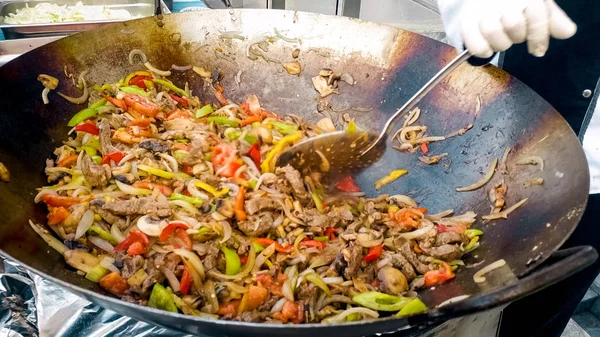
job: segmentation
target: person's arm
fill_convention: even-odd
[[[437,0],[447,34],[452,44],[460,50],[465,45],[473,55],[485,58],[489,57],[496,51],[503,51],[515,44],[527,41],[529,53],[540,58],[548,49],[550,37],[561,39],[568,39],[576,33],[577,26],[553,0]]]

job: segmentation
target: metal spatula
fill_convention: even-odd
[[[390,117],[379,134],[367,131],[357,131],[351,134],[346,131],[341,131],[323,134],[306,140],[291,147],[280,156],[277,162],[278,166],[290,165],[304,173],[319,171],[323,173],[324,177],[333,179],[355,174],[368,167],[380,159],[386,149],[386,141],[389,130],[396,119],[413,109],[419,101],[450,73],[472,56],[466,49],[444,67],[396,112]]]

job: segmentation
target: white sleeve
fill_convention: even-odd
[[[461,34],[461,20],[465,5],[467,5],[467,0],[438,0],[438,5],[448,40],[451,44],[459,50],[463,50],[463,40]]]

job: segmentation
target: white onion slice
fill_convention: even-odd
[[[174,64],[170,67],[174,70],[179,71],[185,71],[193,69],[191,65],[183,66],[179,66]]]
[[[475,190],[483,186],[488,182],[490,181],[493,176],[498,162],[498,158],[494,158],[494,159],[488,170],[484,176],[478,181],[471,185],[463,187],[456,188],[456,191],[460,192],[471,191]]]
[[[54,190],[46,189],[42,189],[36,196],[35,195],[34,202],[37,203],[41,202],[43,197],[46,195],[58,195]]]
[[[325,283],[329,285],[335,285],[342,284],[344,281],[343,277],[323,277],[322,279],[324,282]]]
[[[138,49],[133,49],[129,54],[128,59],[130,64],[133,65],[134,65],[134,58],[136,55],[140,56],[141,60],[142,65],[143,64],[147,62],[147,57],[144,52]]]
[[[99,264],[103,267],[111,271],[111,272],[115,272],[119,273],[120,272],[118,268],[114,265],[115,259],[108,256],[105,256],[100,262]]]
[[[168,202],[171,203],[169,204],[178,206],[182,208],[191,215],[201,214],[200,213],[200,211],[190,203],[186,201],[180,200],[173,200]]]
[[[202,263],[200,259],[196,253],[183,249],[176,249],[172,251],[190,263],[198,273],[202,279],[206,278],[205,277],[205,271]]]
[[[339,314],[332,319],[332,323],[335,322],[343,322],[346,317],[352,314],[357,313],[368,316],[372,318],[377,318],[380,316],[379,315],[376,311],[369,309],[361,307],[354,307],[356,308],[351,308],[344,311]]]
[[[219,221],[220,226],[221,225],[223,233],[223,239],[219,241],[221,242],[219,243],[223,243],[230,239],[232,234],[232,229],[230,224],[226,221]]]
[[[87,210],[82,217],[79,222],[76,231],[75,238],[76,240],[82,237],[85,232],[90,228],[93,223],[94,219],[94,212],[91,210]]]
[[[405,238],[409,240],[415,239],[424,235],[428,232],[434,228],[434,224],[430,221],[427,225],[417,230],[405,233],[402,233],[398,234],[398,238],[399,237]],[[425,219],[421,220],[424,221],[428,221]]]
[[[91,236],[87,236],[87,240],[99,248],[109,253],[114,251],[114,247],[108,242],[105,240],[101,238],[96,236],[90,235]]]
[[[281,311],[283,307],[287,300],[284,296],[283,298],[279,299],[273,306],[270,311],[272,313],[276,313]]]
[[[390,199],[392,199],[403,204],[411,207],[416,208],[418,207],[417,203],[411,198],[405,195],[397,194],[399,195],[396,195],[390,196]]]
[[[199,181],[198,179],[192,179],[188,182],[187,187],[187,189],[190,194],[194,197],[203,199],[205,200],[209,200],[209,196],[206,194],[199,191],[195,185],[195,183]]]
[[[462,295],[454,297],[440,303],[437,307],[443,307],[443,306],[458,302],[459,302],[471,296],[468,294],[464,294],[466,295]]]
[[[147,69],[156,74],[160,76],[162,76],[166,77],[171,75],[171,73],[170,71],[166,71],[160,70],[156,68],[149,62],[145,62],[144,65]]]
[[[486,266],[480,270],[476,272],[473,276],[473,279],[475,283],[482,283],[486,281],[486,279],[484,275],[498,268],[502,267],[506,265],[506,261],[504,259],[500,259]]]
[[[50,89],[48,88],[44,88],[42,92],[42,99],[44,104],[49,104],[48,93],[49,95]]]
[[[117,225],[112,225],[111,227],[111,231],[110,231],[113,236],[119,243],[125,240],[125,236],[118,227]]]

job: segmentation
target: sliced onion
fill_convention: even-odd
[[[516,163],[518,165],[537,165],[539,166],[541,171],[543,171],[544,165],[544,160],[539,156],[530,156],[523,158],[519,159]]]
[[[189,262],[194,268],[194,269],[199,275],[201,279],[205,279],[205,271],[202,263],[198,255],[194,252],[183,249],[177,249],[173,250],[173,252],[181,257],[185,260]]]
[[[89,188],[85,186],[82,186],[76,189],[72,192],[71,197],[77,197],[81,194],[84,193],[88,195],[89,195],[92,193],[90,189]]]
[[[88,71],[85,71],[80,74],[79,79],[79,83],[83,83],[83,92],[81,96],[79,97],[73,97],[67,96],[63,94],[60,92],[58,92],[59,95],[70,102],[74,104],[81,104],[85,103],[88,99],[89,93],[84,77],[87,72]]]
[[[48,232],[48,231],[29,220],[29,223],[33,230],[48,243],[48,245],[54,249],[59,253],[64,255],[65,252],[69,250],[61,241],[57,239]]]
[[[42,189],[36,196],[35,195],[34,202],[37,203],[41,202],[43,197],[46,195],[58,195],[54,190],[46,189]]]
[[[171,75],[171,73],[170,71],[166,71],[160,70],[156,68],[149,62],[145,62],[144,65],[145,67],[153,73],[157,74],[157,75],[166,77]]]
[[[275,174],[271,173],[263,173],[259,178],[256,185],[254,189],[255,191],[259,189],[265,179],[277,179],[277,177]]]
[[[133,49],[129,54],[128,59],[130,64],[133,65],[134,65],[134,58],[136,55],[141,57],[141,63],[144,64],[147,62],[147,57],[144,52],[138,49]]]
[[[185,71],[190,70],[192,69],[192,65],[183,66],[179,66],[174,64],[170,67],[174,70],[179,71]]]
[[[190,214],[193,215],[200,214],[200,211],[190,203],[186,201],[180,200],[173,200],[168,202],[171,203],[169,204],[178,206],[182,208]]]
[[[281,311],[284,305],[287,301],[288,300],[284,297],[280,299],[273,305],[273,306],[270,311],[272,313],[276,313]]]
[[[325,297],[321,303],[320,307],[317,309],[320,310],[324,307],[332,303],[342,303],[351,304],[349,305],[355,304],[352,300],[352,299],[346,296],[340,295],[333,295],[329,297]]]
[[[253,270],[255,263],[256,258],[256,254],[253,246],[251,244],[249,250],[247,262],[238,274],[232,275],[226,275],[219,272],[215,270],[210,270],[209,273],[213,276],[220,279],[231,280],[238,280],[243,278],[249,274]]]
[[[93,224],[94,218],[94,212],[91,210],[87,210],[82,217],[78,224],[76,231],[75,238],[76,240],[82,237],[85,233],[91,226]]]
[[[411,198],[405,195],[397,194],[399,195],[395,195],[388,197],[391,199],[404,205],[411,206],[409,207],[417,208],[418,206],[416,202]]]
[[[180,283],[179,281],[173,272],[169,269],[163,266],[162,265],[159,269],[165,276],[169,283],[174,293],[175,292],[179,292],[180,290]]]
[[[206,194],[199,191],[195,185],[195,183],[199,181],[198,179],[192,179],[188,182],[187,187],[187,189],[190,194],[194,197],[203,199],[205,200],[209,200],[209,196]]]
[[[342,284],[344,281],[343,277],[324,277],[322,278],[325,284],[334,285]]]
[[[356,308],[352,308],[345,310],[336,316],[332,319],[332,323],[343,322],[346,317],[355,313],[359,313],[359,314],[368,316],[372,318],[377,318],[380,316],[379,315],[376,311],[369,309],[361,307],[354,307]]]
[[[256,257],[253,272],[258,272],[267,259],[271,257],[270,256],[274,254],[275,250],[275,244],[271,244],[271,245],[267,247]],[[289,261],[287,265],[291,265]]]
[[[227,281],[228,282],[224,282],[221,284],[227,287],[237,293],[245,293],[249,291],[249,289],[248,288],[237,284],[233,282]]]
[[[356,242],[363,247],[368,248],[370,248],[379,245],[383,242],[383,237],[381,234],[381,237],[377,239],[372,239],[372,238],[371,234],[365,233],[359,233],[356,238]]]
[[[119,243],[126,239],[124,235],[118,227],[117,225],[112,225],[110,231],[113,236]]]
[[[49,95],[50,89],[48,88],[44,88],[42,92],[42,99],[44,104],[49,104],[48,93]]]
[[[99,248],[109,253],[114,251],[114,247],[107,241],[101,238],[96,236],[90,235],[91,236],[87,236],[87,240]]]
[[[304,222],[292,214],[291,210],[286,203],[278,199],[274,199],[275,201],[279,203],[284,211],[284,212],[289,219],[294,222],[301,225],[304,225]]]
[[[475,183],[471,185],[464,187],[456,188],[456,191],[460,192],[469,191],[475,190],[483,186],[488,182],[490,181],[494,174],[496,166],[497,166],[498,160],[499,159],[495,158],[484,177]]]
[[[451,209],[434,214],[428,215],[427,215],[424,217],[432,221],[436,221],[440,220],[445,217],[452,214],[455,211]]]
[[[498,213],[487,215],[482,216],[483,221],[484,220],[492,220],[502,218],[506,219],[511,212],[512,212],[524,204],[528,199],[529,198],[525,198],[520,201],[507,209]]]
[[[173,157],[167,154],[161,153],[157,154],[162,158],[169,162],[171,170],[176,173],[179,171],[178,168],[178,164],[177,160]]]
[[[511,147],[507,147],[504,152],[499,166],[499,171],[503,174],[505,175],[508,174],[507,162],[508,156],[511,150]]]
[[[486,266],[480,270],[476,272],[473,276],[473,279],[475,283],[482,283],[486,281],[486,279],[484,275],[498,268],[502,267],[506,265],[506,261],[504,259],[500,259]]]
[[[284,219],[285,218],[281,215],[275,219],[272,225],[273,230],[274,229],[278,227],[279,225],[283,223]]]
[[[115,272],[120,273],[120,270],[114,265],[115,259],[112,258],[108,256],[105,256],[100,262],[99,264],[103,267],[111,271],[111,272]]]
[[[454,297],[440,303],[437,307],[443,307],[443,306],[458,302],[470,297],[469,293],[464,295],[462,295]]]
[[[388,258],[383,258],[385,259],[381,259],[377,264],[377,268],[380,269],[389,264],[390,263],[390,259]]]
[[[282,287],[282,293],[284,297],[285,298],[289,301],[294,302],[294,295],[293,291],[291,287],[291,279],[290,281],[289,279],[285,281]]]
[[[151,250],[155,251],[158,253],[167,254],[173,252],[174,248],[172,246],[168,245],[161,246],[156,244],[154,245],[152,245]]]
[[[147,189],[137,188],[130,185],[125,184],[117,180],[115,180],[115,182],[120,191],[127,194],[134,195],[151,195],[152,191]]]
[[[175,214],[175,218],[177,218],[180,222],[182,221],[183,222],[191,228],[195,229],[199,229],[201,227],[200,226],[199,222],[195,219],[194,218],[183,215],[179,212],[178,212],[176,213]]]
[[[119,161],[117,165],[120,166],[132,159],[136,158],[136,157],[135,153],[130,153],[123,157],[123,159]]]
[[[226,221],[219,221],[220,226],[221,224],[223,235],[223,239],[219,242],[221,243],[223,243],[230,239],[232,234],[232,229],[230,224]]]
[[[418,238],[426,234],[433,229],[434,229],[434,224],[426,219],[421,220],[427,223],[426,226],[423,227],[417,230],[405,233],[401,233],[396,236],[403,238],[410,240]]]
[[[259,170],[256,165],[251,158],[250,158],[246,156],[242,156],[241,158],[247,166],[247,173],[250,173],[250,177],[256,179],[260,178],[261,175]]]

